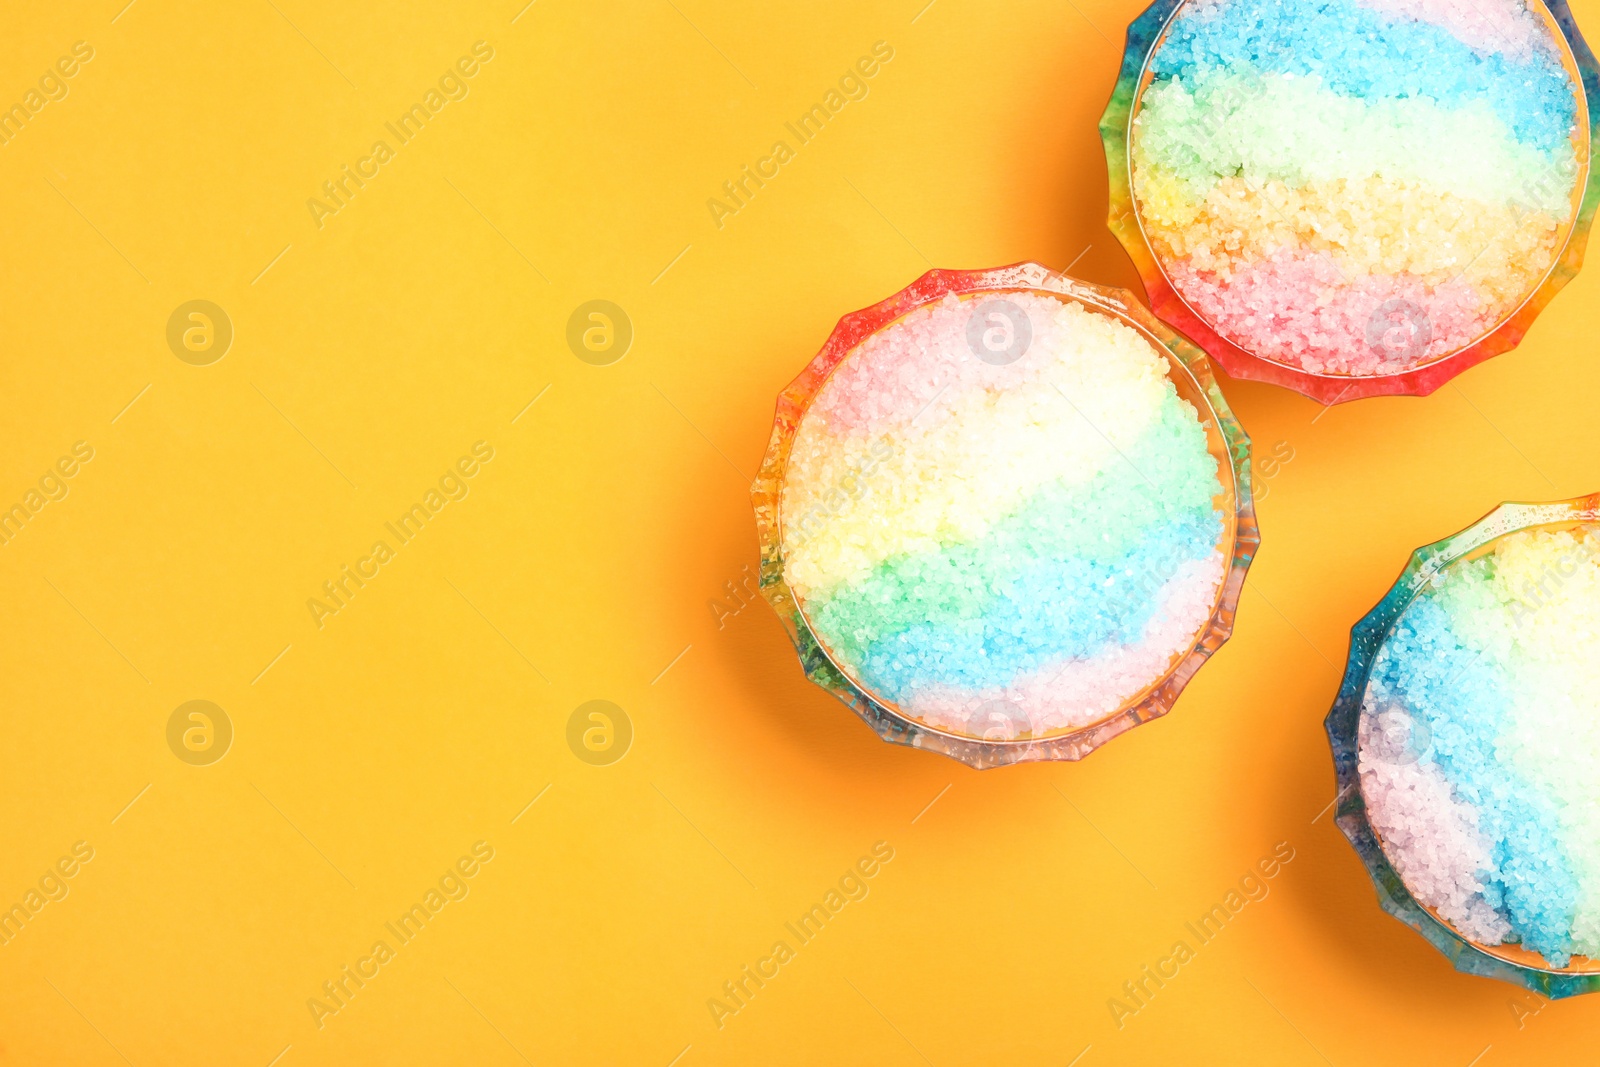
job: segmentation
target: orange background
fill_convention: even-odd
[[[1131,265],[1104,229],[1106,180],[1095,124],[1113,84],[1132,3],[923,1],[779,6],[688,0],[334,6],[291,0],[10,5],[0,46],[0,103],[18,100],[80,39],[95,54],[0,152],[5,282],[0,308],[0,507],[11,507],[80,439],[95,453],[0,551],[6,742],[0,746],[0,908],[20,901],[79,840],[94,854],[0,951],[0,1064],[759,1064],[1524,1063],[1579,1051],[1600,1021],[1600,998],[1545,1006],[1515,988],[1462,974],[1379,908],[1363,869],[1324,811],[1334,792],[1322,720],[1337,687],[1350,625],[1379,599],[1413,548],[1459,529],[1503,499],[1553,499],[1596,490],[1598,272],[1579,275],[1521,345],[1425,399],[1369,400],[1328,410],[1269,386],[1222,383],[1261,455],[1293,453],[1260,487],[1263,543],[1229,643],[1164,719],[1116,740],[1085,762],[974,772],[941,757],[887,745],[802,675],[776,619],[758,602],[720,619],[712,606],[757,558],[748,487],[766,442],[775,395],[818,349],[840,314],[886,297],[932,266],[981,268],[1031,258],[1097,282],[1135,286]],[[719,229],[706,205],[880,40],[895,53],[835,118]],[[1295,858],[1136,1015],[1116,1024],[1107,1004],[1282,841]],[[320,629],[306,606],[480,440],[495,456]],[[494,56],[320,228],[308,204],[481,39]],[[708,1005],[881,840],[894,857],[720,1029]],[[568,316],[594,298],[623,307],[635,334],[621,361],[591,366],[566,346]],[[493,853],[412,941],[369,965],[372,944],[481,840]],[[222,307],[235,335],[221,360],[195,367],[167,346],[168,316],[194,298]],[[224,758],[196,767],[168,748],[168,718],[191,699],[218,705],[234,730]],[[597,767],[567,744],[573,709],[596,698],[619,706],[633,732],[625,757]],[[307,1008],[346,964],[379,969],[335,1014]]]

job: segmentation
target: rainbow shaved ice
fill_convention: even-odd
[[[1505,322],[1533,294],[1560,255],[1574,218],[1574,189],[1581,178],[1577,85],[1562,62],[1564,44],[1537,10],[1521,0],[1191,0],[1180,7],[1147,64],[1152,77],[1133,123],[1130,160],[1134,200],[1146,239],[1175,291],[1222,336],[1254,355],[1316,374],[1363,376],[1397,374],[1467,347]]]
[[[1359,777],[1369,819],[1389,860],[1412,894],[1464,936],[1483,945],[1518,944],[1562,968],[1576,955],[1600,958],[1600,541],[1593,526],[1562,531],[1521,531],[1496,540],[1491,553],[1451,565],[1396,621],[1374,661],[1359,721]]]
[[[782,487],[784,573],[814,634],[833,660],[878,701],[933,728],[964,736],[1003,739],[1042,737],[1104,720],[1167,674],[1211,620],[1227,566],[1219,468],[1197,410],[1175,390],[1166,358],[1142,333],[1106,313],[1040,293],[1003,293],[1013,315],[1025,315],[1028,341],[1014,361],[997,364],[976,356],[969,328],[984,298],[966,302],[950,294],[871,335],[834,369],[799,422]]]

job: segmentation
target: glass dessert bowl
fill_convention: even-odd
[[[1111,227],[1140,270],[1153,310],[1204,348],[1232,376],[1281,384],[1326,404],[1381,394],[1427,394],[1466,368],[1518,345],[1539,312],[1579,269],[1600,190],[1589,164],[1593,124],[1587,93],[1600,87],[1600,73],[1563,0],[1158,0],[1130,26],[1120,78],[1100,125],[1110,173]]]
[[[1228,638],[1247,566],[1259,541],[1249,489],[1249,445],[1198,352],[1122,292],[1093,286],[1027,263],[983,272],[931,271],[894,297],[842,319],[819,354],[779,397],[773,435],[752,492],[762,548],[761,589],[787,627],[809,678],[848,704],[885,740],[931,749],[980,768],[1028,760],[1080,758],[1110,738],[1167,711],[1198,667]]]
[[[1337,822],[1365,862],[1385,909],[1423,934],[1461,970],[1513,982],[1552,998],[1600,990],[1600,494],[1553,504],[1504,504],[1465,531],[1416,552],[1387,596],[1353,630],[1349,663],[1337,700],[1326,721],[1339,783]]]

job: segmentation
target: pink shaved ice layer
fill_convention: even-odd
[[[1432,287],[1410,275],[1367,275],[1352,286],[1329,253],[1280,249],[1270,257],[1238,267],[1227,281],[1182,262],[1170,265],[1175,287],[1222,335],[1266,357],[1299,366],[1314,373],[1365,375],[1394,373],[1464,347],[1494,326],[1475,287],[1458,281]],[[1376,312],[1386,305],[1393,309],[1387,333],[1368,336]],[[1419,333],[1412,318],[1425,324]]]
[[[1024,360],[997,366],[974,358],[965,338],[965,326],[975,304],[964,303],[954,294],[947,294],[942,300],[865,339],[855,354],[836,368],[808,414],[820,418],[833,433],[876,432],[909,423],[936,399],[949,400],[972,391],[1005,392],[1034,381],[1041,371],[1036,361]],[[1052,305],[1025,297],[1012,297],[1013,301],[1039,312],[1039,329],[1051,321]]]
[[[1359,775],[1370,822],[1383,841],[1385,850],[1403,881],[1419,899],[1436,908],[1440,916],[1465,935],[1483,944],[1501,944],[1511,932],[1511,926],[1485,898],[1480,873],[1493,868],[1489,841],[1479,832],[1476,808],[1455,799],[1451,784],[1436,763],[1420,761],[1399,764],[1374,756],[1369,731],[1375,708],[1369,695],[1361,722]]]
[[[1549,33],[1541,19],[1522,6],[1499,3],[1486,3],[1481,0],[1356,0],[1360,5],[1396,19],[1409,19],[1442,27],[1463,43],[1484,54],[1503,53],[1512,58],[1524,59],[1538,52],[1549,52]]]
[[[1551,292],[1579,210],[1588,161],[1585,96],[1561,32],[1536,0],[1191,0],[1179,4],[1145,61],[1150,80],[1135,95],[1128,133],[1130,186],[1141,232],[1165,279],[1153,285],[1161,305],[1168,283],[1205,327],[1201,336],[1227,358],[1239,353],[1298,371],[1331,377],[1394,378],[1467,352],[1483,359],[1485,340],[1512,342],[1527,326],[1530,299]]]

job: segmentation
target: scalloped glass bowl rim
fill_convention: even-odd
[[[1400,575],[1377,605],[1353,627],[1350,661],[1339,694],[1324,723],[1335,757],[1341,797],[1348,792],[1362,797],[1359,809],[1341,802],[1336,819],[1380,891],[1385,894],[1384,874],[1404,889],[1405,900],[1384,900],[1402,911],[1410,904],[1438,932],[1479,956],[1477,967],[1457,965],[1460,970],[1476,970],[1556,997],[1600,990],[1600,958],[1575,956],[1566,968],[1551,966],[1543,956],[1516,944],[1486,945],[1464,935],[1432,907],[1419,901],[1391,861],[1380,833],[1368,817],[1358,771],[1361,707],[1374,662],[1399,620],[1435,578],[1459,564],[1484,557],[1506,536],[1530,530],[1563,530],[1591,526],[1600,535],[1600,497],[1600,493],[1552,502],[1506,502],[1463,530],[1414,551]],[[1358,836],[1369,835],[1378,856],[1369,856]],[[1428,933],[1404,914],[1394,913],[1427,937]],[[1363,636],[1370,638],[1370,650],[1356,648]],[[1349,716],[1348,729],[1335,721],[1342,714]],[[1561,988],[1552,992],[1551,979]]]
[[[1238,426],[1230,411],[1219,411],[1208,394],[1205,380],[1171,345],[1189,343],[1164,322],[1145,323],[1128,309],[1141,307],[1127,291],[1087,283],[1029,262],[987,271],[929,271],[916,282],[878,304],[842,318],[822,350],[797,377],[791,388],[810,373],[818,360],[825,358],[835,338],[859,317],[903,297],[931,275],[942,275],[951,282],[906,307],[890,318],[854,337],[841,355],[811,389],[796,418],[790,446],[818,396],[841,366],[856,356],[865,342],[952,294],[963,301],[1009,293],[1028,293],[1057,300],[1076,302],[1134,328],[1166,361],[1168,375],[1184,400],[1204,406],[1198,413],[1207,434],[1208,451],[1217,459],[1223,490],[1215,499],[1224,517],[1224,529],[1217,545],[1225,565],[1207,617],[1169,661],[1162,672],[1112,710],[1091,721],[1041,734],[1002,738],[960,733],[928,723],[880,696],[837,656],[812,624],[803,598],[784,582],[797,613],[821,653],[857,693],[914,730],[958,743],[1020,748],[1047,745],[1095,730],[1145,703],[1192,656],[1227,605],[1229,574],[1237,551],[1241,512],[1254,509],[1232,456],[1224,426],[1229,421]],[[788,463],[785,455],[777,482],[777,539],[781,556],[785,547],[783,499]],[[994,276],[1035,266],[1043,277],[1003,279]],[[1172,334],[1172,343],[1163,339],[1160,332]],[[1203,360],[1205,355],[1196,349],[1193,356]],[[1048,288],[1052,280],[1065,287]]]
[[[1142,98],[1153,80],[1149,63],[1165,41],[1177,12],[1193,0],[1155,0],[1129,27],[1123,67],[1139,23],[1164,7],[1168,9],[1142,55],[1128,105],[1126,125],[1107,130],[1102,116],[1101,137],[1120,137],[1127,211],[1143,248],[1133,257],[1148,291],[1152,289],[1152,306],[1161,306],[1169,299],[1180,305],[1190,322],[1170,324],[1179,329],[1200,327],[1219,344],[1201,346],[1232,375],[1297,388],[1291,380],[1315,383],[1316,399],[1342,386],[1337,399],[1358,399],[1377,390],[1425,395],[1474,364],[1514,348],[1552,297],[1581,268],[1582,250],[1577,251],[1568,277],[1562,276],[1576,238],[1586,243],[1593,207],[1586,219],[1584,206],[1596,177],[1592,167],[1595,116],[1590,112],[1585,71],[1600,75],[1592,60],[1579,57],[1580,34],[1570,35],[1550,3],[1530,0],[1558,46],[1562,64],[1576,88],[1575,147],[1581,168],[1570,197],[1571,209],[1551,262],[1515,307],[1505,312],[1497,323],[1467,343],[1427,361],[1387,374],[1336,374],[1314,371],[1250,350],[1228,336],[1185,297],[1172,280],[1146,231],[1139,200],[1133,191],[1132,128],[1141,111]],[[1113,110],[1127,74],[1122,69],[1107,112]],[[1270,369],[1268,376],[1258,378],[1249,370],[1253,363]],[[1386,383],[1416,388],[1383,389]],[[1120,198],[1115,185],[1111,192],[1113,202]],[[1566,8],[1565,0],[1557,0],[1556,6]]]

